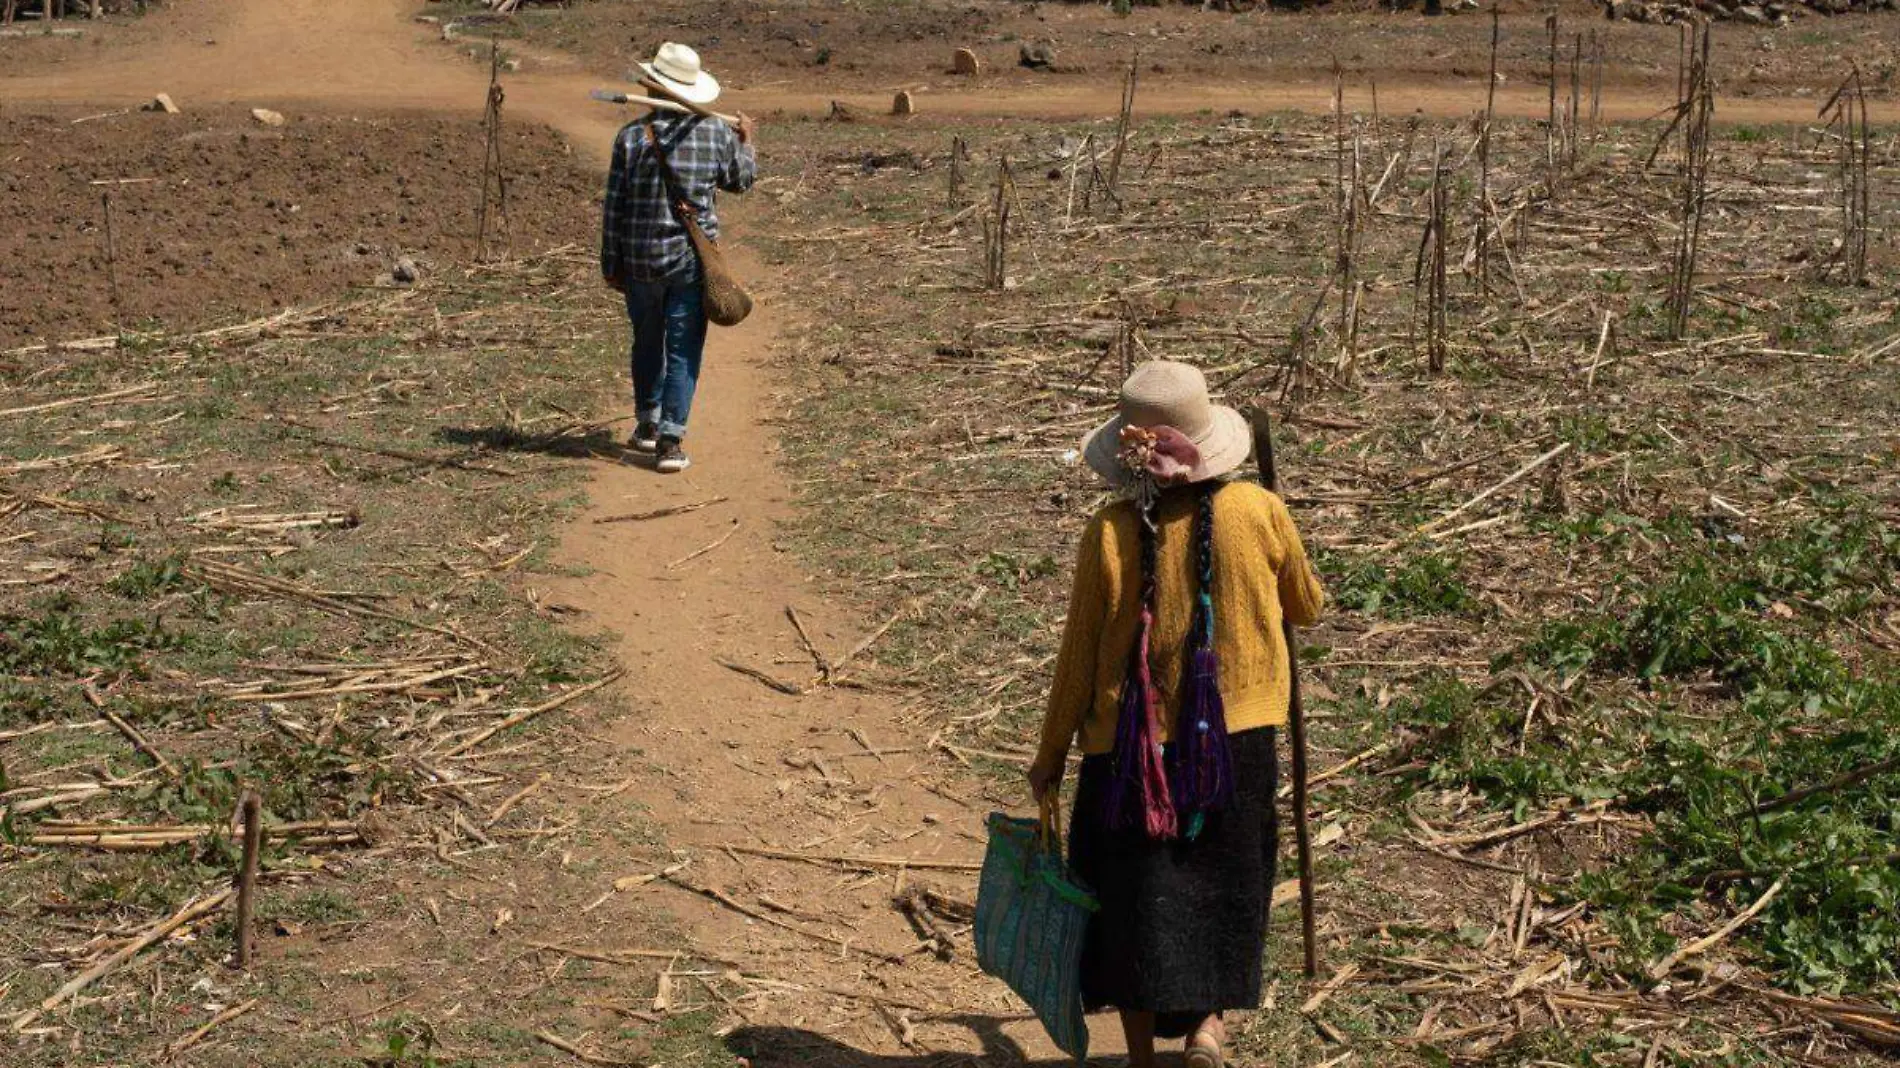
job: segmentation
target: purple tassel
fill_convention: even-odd
[[[1153,614],[1144,607],[1138,628],[1136,644],[1123,685],[1114,751],[1116,766],[1105,800],[1109,825],[1118,830],[1132,829],[1136,822],[1130,809],[1140,806],[1140,825],[1151,840],[1162,841],[1176,838],[1178,822],[1157,729],[1157,697],[1148,666],[1149,642]]]
[[[1218,659],[1212,647],[1193,648],[1183,690],[1174,742],[1173,802],[1181,815],[1197,826],[1196,817],[1227,807],[1234,795],[1234,777],[1223,703],[1218,684]]]

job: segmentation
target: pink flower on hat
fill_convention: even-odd
[[[1121,428],[1119,435],[1121,447],[1119,459],[1125,468],[1135,475],[1145,474],[1158,486],[1171,486],[1189,482],[1201,461],[1200,449],[1185,434],[1169,425],[1145,427],[1129,425]]]

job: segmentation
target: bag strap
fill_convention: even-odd
[[[698,229],[698,209],[686,194],[683,186],[658,135],[653,117],[649,116],[644,125],[647,146],[658,163],[663,183],[667,187],[669,206],[682,226],[692,229]]]

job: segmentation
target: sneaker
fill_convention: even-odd
[[[627,444],[634,452],[649,455],[656,453],[659,445],[657,424],[649,420],[639,420]]]
[[[684,452],[678,439],[662,438],[658,440],[657,451],[656,470],[662,473],[678,473],[687,469],[691,462],[689,458]]]

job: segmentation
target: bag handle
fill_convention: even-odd
[[[1039,799],[1039,824],[1037,836],[1038,845],[1047,853],[1061,854],[1063,837],[1061,808],[1059,798],[1055,790],[1050,790]]]

